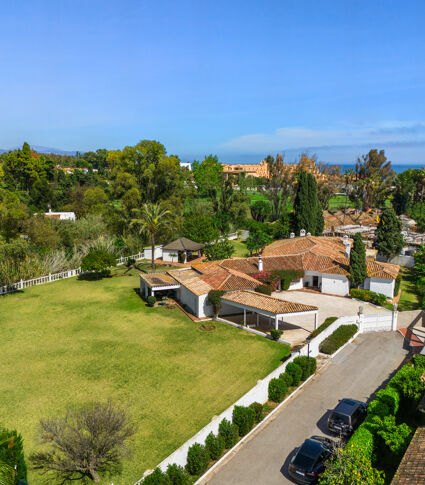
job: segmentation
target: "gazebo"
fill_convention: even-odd
[[[185,263],[194,259],[201,256],[204,244],[198,243],[184,237],[182,237],[168,244],[163,247],[163,261],[178,262]]]

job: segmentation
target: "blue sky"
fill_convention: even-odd
[[[168,152],[180,155],[183,160],[198,159],[209,153],[217,153],[223,162],[257,162],[269,153],[285,152],[288,163],[303,150],[318,154],[318,159],[335,163],[350,163],[371,147],[384,148],[394,163],[425,163],[425,1],[302,1],[235,1],[185,1],[9,0],[2,3],[0,38],[0,148],[14,147],[26,140],[32,144],[81,151],[103,147],[112,149],[134,144],[142,138],[157,139],[166,145]]]

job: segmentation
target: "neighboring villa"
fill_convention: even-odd
[[[75,222],[76,218],[75,213],[73,212],[52,212],[50,208],[47,213],[42,213],[45,217],[53,219],[64,220],[70,220],[74,222]]]
[[[260,271],[293,270],[303,272],[304,276],[292,281],[288,290],[301,289],[305,287],[331,295],[348,296],[350,287],[348,277],[350,246],[348,239],[321,237],[308,236],[275,241],[264,249],[261,257],[233,258],[219,261],[196,263],[190,268],[171,270],[166,273],[140,274],[140,291],[142,295],[165,295],[172,292],[178,301],[189,311],[198,317],[213,316],[213,310],[208,301],[208,292],[213,289],[229,292],[240,291],[247,306],[253,295],[250,291],[255,290],[261,283],[252,276]],[[398,266],[385,263],[367,260],[367,278],[364,283],[364,288],[385,295],[389,298],[393,298],[395,283],[399,270]],[[240,313],[240,308],[226,300],[227,295],[223,299],[221,314]],[[276,298],[269,297],[271,306]]]

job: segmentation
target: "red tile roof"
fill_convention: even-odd
[[[421,484],[425,484],[425,426],[419,426],[416,431],[404,455],[391,483],[391,485],[398,485]]]

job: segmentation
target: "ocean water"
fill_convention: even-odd
[[[420,169],[425,167],[425,164],[411,164],[407,163],[405,164],[392,164],[393,169],[397,174],[406,170],[410,168],[415,169]],[[346,170],[355,168],[355,164],[342,164],[340,165],[342,173]]]

